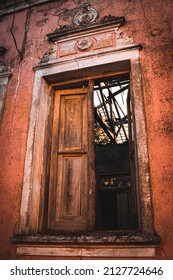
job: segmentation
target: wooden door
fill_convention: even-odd
[[[89,191],[90,187],[88,178],[89,168],[88,161],[89,157],[88,140],[88,98],[90,98],[90,94],[88,94],[88,89],[84,88],[79,89],[63,90],[57,90],[55,93],[55,97],[53,123],[52,144],[51,158],[50,177],[49,196],[48,219],[48,228],[53,230],[64,231],[82,231],[87,229],[89,223],[88,221],[89,217],[88,213]]]

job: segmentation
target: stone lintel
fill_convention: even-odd
[[[43,69],[50,68],[54,67],[58,65],[65,64],[72,62],[74,62],[78,60],[87,59],[87,58],[92,59],[98,55],[98,53],[100,57],[105,55],[107,52],[109,55],[109,49],[105,48],[106,49],[96,49],[95,52],[85,53],[84,52],[79,55],[81,56],[75,57],[63,57],[57,60],[51,60],[47,62],[43,63],[41,63],[33,67],[34,72],[35,71]],[[140,50],[142,49],[142,45],[138,44],[135,44],[128,46],[129,45],[117,47],[113,50],[111,50],[113,54],[114,53],[119,54],[119,53],[127,51],[131,51],[136,50],[134,49]]]

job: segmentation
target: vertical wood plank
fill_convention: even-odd
[[[134,124],[135,126],[134,119],[133,104],[133,100],[131,100],[131,95],[132,87],[130,82],[128,93],[127,102],[128,126],[129,140],[129,156],[130,162],[131,182],[131,198],[132,202],[131,206],[132,218],[133,227],[138,227],[137,222],[138,224],[138,218],[137,203],[136,182],[137,178],[136,173],[136,160],[135,141],[135,137]]]
[[[88,174],[89,172],[88,185],[89,186],[88,193],[88,230],[92,231],[95,227],[95,223],[96,199],[96,185],[95,166],[95,161],[94,142],[94,99],[93,101],[94,80],[89,80],[88,89]]]
[[[51,89],[49,101],[49,105],[48,116],[46,124],[47,129],[46,130],[45,140],[44,151],[43,158],[44,156],[44,167],[43,171],[44,175],[42,178],[42,182],[43,182],[41,190],[40,201],[39,222],[39,226],[38,230],[39,232],[43,231],[47,229],[48,215],[48,206],[49,188],[49,184],[50,168],[51,160],[50,162],[51,154],[51,149],[52,137],[50,137],[52,134],[53,114],[54,104],[54,100],[55,94],[54,89]]]

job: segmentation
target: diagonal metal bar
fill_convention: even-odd
[[[110,99],[115,96],[127,89],[129,88],[129,85],[126,86],[117,91],[113,93],[110,91],[111,94],[110,95],[107,99],[106,97],[106,104],[109,103],[109,99]],[[96,89],[103,90],[101,89],[106,89],[110,90],[109,87],[105,86],[106,87],[100,87]],[[96,107],[99,109],[103,106],[104,106],[104,103],[103,102]]]
[[[114,103],[115,109],[117,113],[119,119],[121,120],[121,117],[117,103],[118,103],[116,99],[115,100],[114,96],[112,96],[112,99]],[[122,127],[126,140],[128,140],[127,134],[125,130],[124,126],[122,123]],[[108,92],[109,90],[111,94],[112,93],[111,90],[112,89],[108,89]],[[129,85],[128,86],[129,88]]]
[[[110,119],[108,110],[106,104],[106,100],[107,100],[102,90],[100,88],[100,92],[102,100],[104,107],[106,113],[107,119],[109,123],[112,133],[114,133],[114,127],[112,123],[112,120]]]
[[[110,97],[109,95],[108,99],[113,97],[119,94],[120,93],[121,93],[127,89],[129,88],[129,83],[127,86],[123,87],[117,91],[113,93],[112,92],[110,89],[110,88],[107,89],[111,91]]]
[[[116,143],[114,142],[116,142],[115,134],[113,134],[109,127],[106,123],[104,119],[99,113],[98,109],[95,107],[94,110],[94,114],[95,118],[103,129],[111,141],[112,142]]]

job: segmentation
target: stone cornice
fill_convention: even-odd
[[[123,17],[119,17],[115,18],[114,16],[113,20],[105,20],[105,21],[101,19],[100,21],[92,24],[84,25],[78,27],[74,26],[65,26],[54,31],[54,32],[47,34],[48,39],[53,42],[54,42],[61,38],[71,36],[77,33],[79,34],[80,31],[81,35],[83,33],[95,31],[95,30],[107,28],[112,26],[117,27],[118,27],[124,24],[125,22],[125,18]]]

